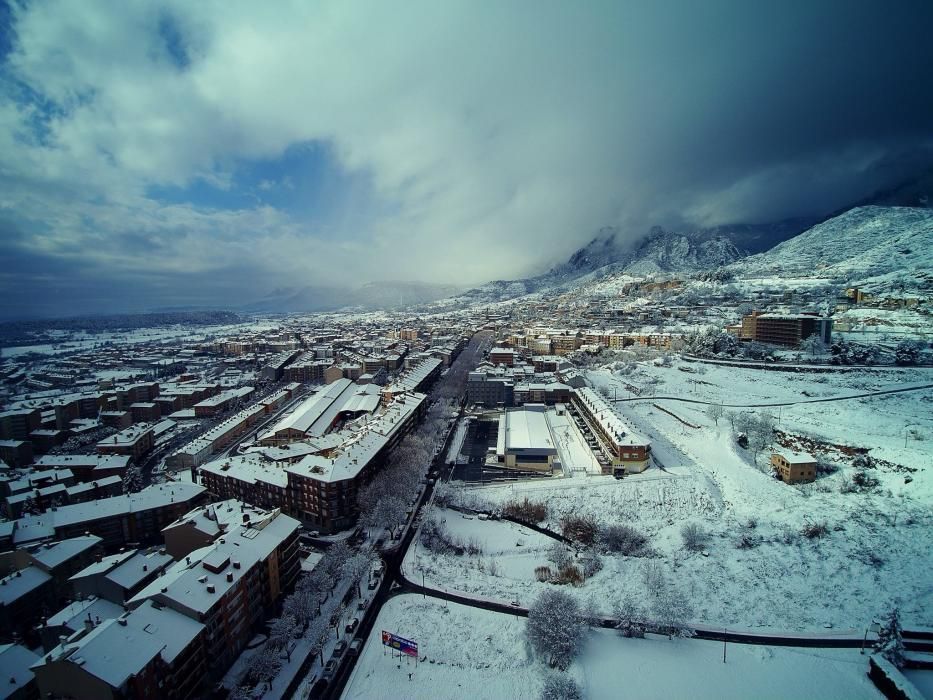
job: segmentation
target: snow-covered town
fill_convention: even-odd
[[[867,224],[897,228],[904,247],[933,250],[933,218],[923,210],[875,208],[842,215],[764,253],[706,270],[692,263],[611,262],[543,291],[453,307],[444,299],[410,311],[178,318],[129,331],[23,328],[3,351],[3,601],[5,642],[0,658],[17,688],[47,696],[137,696],[155,682],[167,697],[438,697],[555,697],[611,698],[623,682],[638,696],[747,697],[794,696],[875,697],[882,677],[929,688],[933,553],[933,373],[925,261],[865,267],[860,260],[879,255],[872,245],[814,277],[806,261],[780,282],[760,271],[774,265],[792,270],[797,253],[837,234],[856,238]],[[897,290],[877,286],[896,270],[902,279]],[[643,669],[654,681],[632,681],[631,669]],[[873,327],[853,327],[854,312]]]
[[[0,700],[933,700],[933,40],[931,0],[519,2],[339,0],[244,2],[0,0]]]

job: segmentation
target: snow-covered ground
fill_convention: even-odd
[[[843,485],[853,474],[850,458],[832,447],[825,455],[841,466],[840,471],[808,485],[789,486],[773,478],[767,471],[768,450],[757,457],[735,444],[728,418],[708,418],[705,405],[660,400],[620,404],[619,412],[631,426],[651,439],[654,453],[665,466],[622,480],[589,476],[461,488],[454,491],[464,504],[490,507],[527,497],[548,504],[548,526],[556,530],[563,515],[589,514],[602,524],[629,524],[647,535],[658,556],[648,559],[605,555],[603,569],[572,592],[609,614],[624,591],[648,604],[645,580],[648,563],[659,563],[665,577],[687,593],[694,607],[694,622],[795,632],[860,630],[892,604],[899,604],[907,626],[933,624],[933,549],[930,535],[933,524],[933,389],[864,399],[746,410],[771,412],[783,432],[835,445],[870,448],[871,456],[888,462],[871,471],[880,486],[867,492],[844,492]],[[657,379],[657,394],[736,404],[773,403],[849,395],[931,382],[933,371],[896,369],[836,374],[796,374],[708,366],[699,373],[644,364],[622,378],[604,370],[587,374],[595,386],[647,385]],[[532,558],[546,565],[545,552],[522,548],[500,549],[507,537],[490,534],[491,554],[430,556],[415,547],[405,565],[421,568],[437,586],[501,600],[530,600],[548,585],[534,580]],[[681,528],[695,522],[709,533],[706,556],[683,549]],[[829,529],[825,536],[811,539],[800,533],[805,526],[824,521]],[[466,522],[457,514],[447,518],[448,526],[460,533]],[[655,402],[699,429],[693,429],[653,406]],[[514,556],[524,562],[521,567],[499,565]],[[482,523],[489,530],[506,527],[504,523]],[[753,546],[738,548],[740,538]]]
[[[538,698],[548,669],[532,653],[526,641],[524,619],[414,595],[400,595],[389,600],[383,608],[344,693],[345,700],[393,698],[434,699],[438,697],[475,700]],[[767,699],[808,697],[852,699],[881,697],[866,676],[867,658],[855,650],[805,649],[727,645],[727,663],[722,664],[722,644],[715,642],[650,637],[642,640],[623,639],[609,629],[592,631],[579,658],[568,671],[577,681],[588,700],[614,700],[620,697],[651,698]],[[390,631],[419,643],[420,661],[394,655],[381,645],[381,630]]]

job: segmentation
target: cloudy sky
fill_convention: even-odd
[[[474,0],[290,2],[0,1],[0,318],[146,308],[186,304],[234,304],[258,299],[277,288],[409,279],[467,284],[540,271],[582,245],[601,226],[615,223],[635,239],[651,224],[688,225],[753,222],[829,212],[904,176],[906,165],[927,158],[933,137],[933,7],[930,1],[796,0],[551,2]]]

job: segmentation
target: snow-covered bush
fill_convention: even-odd
[[[690,551],[695,552],[702,551],[708,542],[709,536],[706,530],[696,523],[687,523],[681,529],[681,535],[684,548]]]
[[[899,342],[895,349],[895,364],[903,366],[917,365],[920,360],[920,356],[924,346],[924,342],[914,339],[906,339]]]
[[[801,533],[803,536],[809,539],[819,539],[827,535],[829,531],[826,521],[819,521],[808,523],[802,528]]]
[[[601,552],[619,554],[625,556],[640,557],[651,556],[653,552],[648,546],[648,538],[633,527],[626,525],[612,525],[599,530],[596,541]]]
[[[752,549],[758,546],[761,542],[759,537],[749,532],[744,532],[735,540],[735,547],[738,549]]]
[[[572,556],[569,550],[562,542],[555,542],[548,547],[547,554],[548,561],[554,564],[558,569],[572,563]]]
[[[668,634],[670,639],[674,636],[689,637],[694,634],[688,623],[689,619],[693,615],[693,610],[687,597],[681,590],[669,584],[662,587],[652,601],[651,609],[652,615],[660,626],[662,631]]]
[[[546,677],[542,691],[541,700],[582,700],[583,695],[573,678],[563,673],[551,673]]]
[[[565,670],[573,660],[581,648],[586,631],[579,604],[573,596],[558,590],[545,590],[538,597],[529,609],[526,628],[527,635],[533,649],[545,659],[548,665]]]

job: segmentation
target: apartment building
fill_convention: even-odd
[[[148,424],[140,424],[126,428],[118,433],[97,443],[96,450],[99,455],[123,455],[131,457],[135,463],[154,448],[154,439],[152,426]]]
[[[150,544],[158,542],[162,528],[207,499],[205,487],[184,481],[150,486],[137,493],[121,495],[88,502],[56,507],[42,514],[25,516],[16,520],[12,536],[14,545],[19,546],[32,542],[75,537],[89,533],[102,538],[104,548],[111,551],[131,543]]]
[[[38,409],[18,409],[0,412],[0,440],[28,440],[30,433],[40,428],[42,422],[41,413]]]
[[[332,439],[340,438],[339,447],[329,443],[316,454],[306,455],[296,462],[275,462],[259,454],[244,455],[210,462],[200,467],[201,483],[220,499],[236,498],[266,508],[278,507],[322,532],[338,531],[352,526],[358,514],[357,490],[381,464],[385,457],[414,426],[426,410],[426,398],[423,394],[408,393],[401,395],[374,415],[363,427],[323,436]],[[288,446],[304,444],[293,442]]]
[[[740,338],[770,344],[792,347],[799,346],[801,341],[816,334],[827,345],[831,340],[833,322],[831,318],[819,316],[815,314],[784,314],[755,311],[742,318]]]
[[[618,476],[628,473],[638,473],[647,469],[651,450],[650,441],[636,433],[620,419],[611,406],[599,394],[589,387],[573,390],[571,404],[583,419],[590,430],[597,439],[603,451],[609,459],[608,464],[602,471]]]
[[[229,527],[210,545],[194,550],[166,569],[164,573],[126,603],[132,610],[148,601],[171,609],[205,626],[204,644],[209,676],[215,679],[222,675],[239,655],[252,637],[258,624],[274,611],[275,606],[284,594],[293,587],[300,570],[298,543],[300,523],[274,508],[258,520],[249,520]]]

